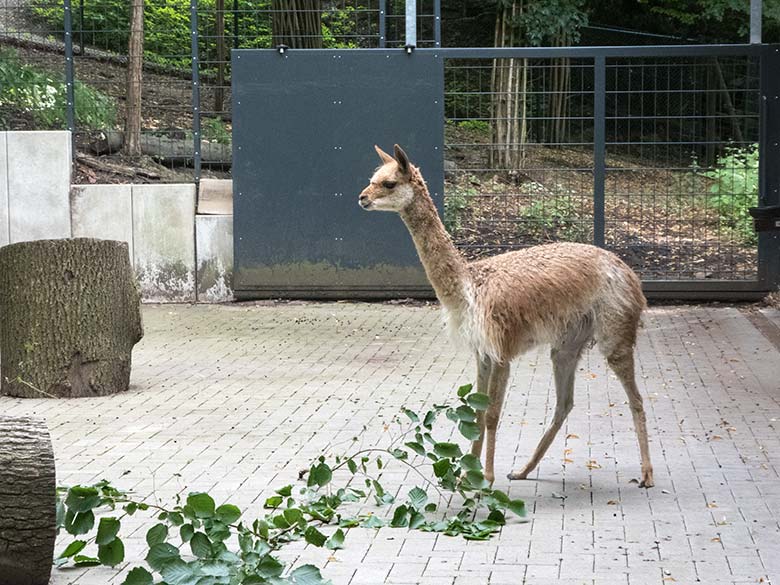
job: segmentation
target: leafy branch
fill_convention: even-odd
[[[155,583],[169,585],[315,585],[327,583],[316,566],[304,565],[288,571],[275,555],[286,543],[302,540],[316,547],[343,549],[346,527],[378,528],[386,526],[434,532],[476,540],[487,540],[507,522],[507,512],[523,517],[525,510],[522,500],[511,500],[505,492],[493,489],[485,478],[479,458],[462,452],[458,443],[437,441],[431,433],[442,412],[467,440],[479,438],[477,412],[487,409],[489,398],[467,385],[459,387],[457,406],[437,405],[423,414],[404,408],[391,422],[400,429],[384,447],[359,448],[348,454],[318,457],[300,479],[306,478],[306,486],[285,485],[265,500],[266,515],[251,522],[243,520],[243,511],[229,502],[218,506],[208,493],[190,493],[183,503],[179,497],[171,508],[136,500],[104,480],[91,486],[76,486],[58,491],[58,528],[78,538],[67,545],[54,563],[58,566],[72,564],[76,566],[119,565],[124,559],[124,545],[119,535],[123,518],[141,511],[154,513],[157,522],[146,532],[146,567],[134,567],[128,574],[122,585],[151,585]],[[424,482],[412,488],[400,505],[382,482],[383,470],[392,462],[408,467]],[[388,511],[383,515],[371,513],[350,516],[344,512],[346,505],[371,502]],[[121,516],[103,516],[95,527],[95,509],[123,510]],[[456,494],[460,499],[457,513],[449,515],[445,506]],[[334,473],[348,471],[348,479],[342,487],[335,486]],[[97,545],[96,554],[84,554],[90,545]],[[428,489],[436,493],[438,501],[429,501]],[[361,479],[365,490],[352,486]],[[320,529],[333,528],[328,536]]]

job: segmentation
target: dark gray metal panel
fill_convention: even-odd
[[[408,55],[398,50],[382,51],[287,50],[283,55],[274,50],[237,50],[233,52],[235,291],[240,298],[278,296],[311,297],[383,297],[423,294],[430,290],[407,229],[395,213],[363,212],[356,200],[379,161],[372,145],[376,144],[390,151],[395,141],[403,146],[413,162],[420,167],[440,211],[443,199],[443,60],[431,53]]]
[[[780,129],[780,62],[780,45],[767,45],[762,47],[761,66],[761,121],[759,143],[759,206],[780,205]],[[780,231],[764,231],[759,233],[759,277],[765,287],[773,289],[780,285]]]

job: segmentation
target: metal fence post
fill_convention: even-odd
[[[435,47],[441,47],[441,0],[434,0],[434,43]]]
[[[417,19],[416,0],[406,0],[405,8],[405,47],[416,47],[417,43]]]
[[[386,0],[379,0],[379,48],[385,48],[386,46]]]
[[[593,223],[594,233],[593,244],[600,247],[605,247],[605,179],[606,169],[605,156],[606,146],[605,142],[606,138],[605,104],[606,100],[606,60],[604,56],[596,56],[594,60],[594,212]]]
[[[72,11],[71,0],[64,0],[64,32],[65,54],[65,70],[66,92],[67,105],[66,110],[66,120],[67,128],[71,133],[71,141],[75,145],[75,99],[74,76],[73,48],[72,31]],[[72,149],[72,155],[75,155],[75,149]]]
[[[200,107],[199,59],[198,28],[197,0],[190,0],[191,63],[192,91],[193,138],[193,142],[194,152],[193,156],[195,181],[198,185],[201,175],[201,130]]]
[[[760,44],[762,41],[762,0],[750,0],[750,44]]]
[[[762,50],[760,66],[760,81],[761,85],[760,98],[759,157],[759,206],[780,205],[780,167],[777,163],[780,158],[780,77],[776,74],[780,66],[780,45],[767,45]],[[780,231],[763,231],[759,234],[758,257],[758,278],[772,290],[780,284]]]

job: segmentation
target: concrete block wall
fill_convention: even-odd
[[[89,237],[127,241],[144,300],[156,302],[223,302],[232,300],[232,269],[233,261],[232,214],[196,216],[196,186],[192,184],[94,185],[70,185],[71,159],[71,141],[69,132],[0,132],[0,246],[26,240],[74,237]]]

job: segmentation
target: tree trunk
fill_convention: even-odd
[[[137,156],[141,154],[140,140],[141,134],[141,123],[142,117],[141,110],[142,88],[143,56],[144,26],[144,0],[132,0],[131,23],[128,50],[127,90],[125,129],[126,138],[125,145],[125,154],[132,156]]]
[[[192,165],[194,148],[191,140],[174,139],[147,134],[141,136],[140,145],[141,153],[170,164]],[[201,141],[201,160],[203,165],[216,164],[224,167],[232,165],[232,148],[230,144]],[[113,153],[120,151],[125,141],[124,133],[117,131],[105,130],[89,146],[96,154]]]
[[[119,241],[79,238],[60,240],[44,240],[18,243],[0,248],[0,354],[0,393],[20,397],[74,397],[105,395],[127,390],[129,383],[132,348],[143,336],[140,312],[140,297],[131,268],[127,244]]]
[[[53,558],[56,533],[56,486],[54,458],[49,434],[44,421],[25,417],[12,417],[0,415],[0,585],[46,585],[49,581]]]
[[[528,82],[528,66],[527,59],[494,59],[491,80],[493,99],[491,104],[492,132],[492,148],[490,152],[490,168],[511,170],[523,167],[528,132],[527,123],[527,105],[526,94]],[[495,39],[495,47],[510,47],[516,44],[516,32],[513,23],[523,11],[523,1],[513,1],[511,6],[500,5],[496,20]]]
[[[272,0],[271,4],[272,10],[272,34],[274,46],[283,45],[293,48],[322,48],[321,0]]]

